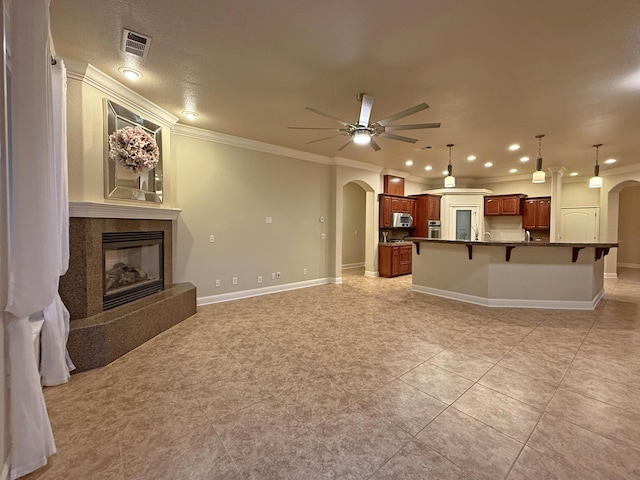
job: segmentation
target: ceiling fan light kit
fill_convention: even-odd
[[[596,149],[596,159],[594,169],[594,176],[590,178],[589,183],[589,188],[602,188],[603,184],[603,179],[599,175],[598,152],[599,148],[603,144],[596,144],[592,146]]]
[[[449,149],[449,162],[447,168],[448,175],[445,178],[444,183],[444,187],[447,188],[452,188],[456,186],[456,183],[455,178],[452,174],[451,151],[451,150],[454,145],[455,144],[448,144],[447,146]]]
[[[329,130],[341,133],[306,143],[312,143],[340,136],[347,136],[349,141],[337,150],[342,150],[352,143],[363,145],[369,144],[373,150],[378,151],[382,148],[374,141],[374,137],[381,137],[409,143],[416,143],[418,139],[387,133],[393,130],[407,130],[431,128],[439,128],[441,123],[429,123],[402,125],[388,125],[394,121],[429,108],[426,103],[422,103],[381,120],[370,122],[370,117],[374,98],[364,93],[359,93],[358,100],[362,103],[358,123],[350,123],[311,107],[306,107],[307,110],[340,123],[342,128],[329,129],[324,127],[287,127],[291,129],[314,130]]]
[[[532,179],[532,183],[545,183],[545,172],[542,171],[542,167],[541,144],[541,139],[545,136],[544,134],[536,135],[536,137],[538,140],[538,154],[536,171],[533,174]]]

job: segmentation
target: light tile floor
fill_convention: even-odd
[[[328,285],[201,307],[197,314],[106,367],[72,376],[68,385],[44,389],[58,449],[46,467],[26,478],[33,479],[159,480],[166,479],[511,479],[640,479],[640,270],[621,269],[618,280],[606,280],[606,297],[593,312],[519,309],[490,309],[411,292],[409,276],[393,279],[365,278],[359,270],[345,271],[343,285]]]

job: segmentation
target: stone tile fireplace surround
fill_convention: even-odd
[[[67,347],[78,372],[104,366],[167,329],[196,313],[196,288],[190,283],[172,284],[173,221],[177,219],[180,210],[120,205],[88,203],[70,203],[70,263],[68,272],[61,278],[59,292],[71,316],[69,337]],[[103,277],[102,234],[106,232],[146,232],[150,231],[164,232],[164,287],[162,291],[111,309],[103,311]]]

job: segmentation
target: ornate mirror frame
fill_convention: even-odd
[[[163,179],[162,148],[162,127],[142,118],[133,112],[105,98],[104,102],[105,116],[105,140],[104,157],[105,171],[104,175],[105,181],[105,199],[128,200],[158,203],[162,203]],[[139,173],[129,170],[113,159],[109,158],[109,136],[117,130],[127,126],[139,126],[155,139],[159,149],[159,161],[153,169]]]

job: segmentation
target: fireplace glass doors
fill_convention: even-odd
[[[103,311],[161,291],[164,284],[163,273],[163,261],[164,257],[163,246],[164,232],[160,231],[155,232],[108,232],[102,234],[103,254]]]

